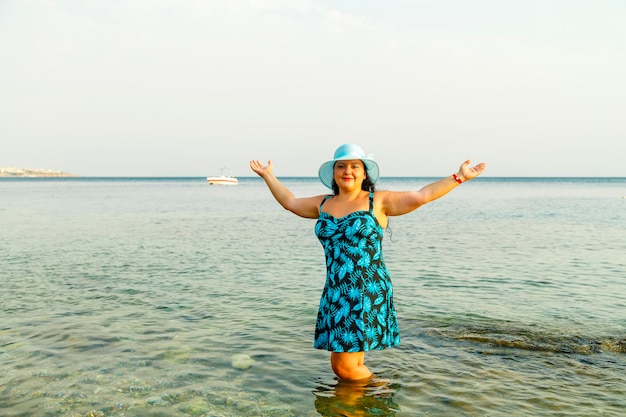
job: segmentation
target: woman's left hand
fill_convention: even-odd
[[[469,166],[471,160],[466,160],[460,167],[457,175],[460,176],[463,181],[467,181],[472,179],[482,174],[486,167],[486,163],[482,162],[472,167]]]

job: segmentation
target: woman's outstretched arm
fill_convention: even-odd
[[[299,216],[306,218],[317,218],[319,215],[319,206],[324,197],[323,195],[305,198],[298,198],[286,187],[279,181],[273,173],[273,166],[270,160],[265,167],[259,160],[251,160],[250,165],[251,169],[264,180],[272,194],[278,203],[284,208]]]
[[[388,216],[395,216],[408,213],[418,208],[423,205],[442,197],[451,191],[463,182],[468,181],[478,176],[483,173],[486,167],[486,163],[480,163],[472,167],[469,166],[471,160],[467,160],[461,164],[459,171],[455,174],[429,184],[417,191],[395,192],[391,191],[387,192],[381,192],[382,211]]]

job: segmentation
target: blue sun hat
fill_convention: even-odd
[[[334,154],[334,159],[326,162],[321,165],[318,172],[318,176],[321,182],[328,188],[332,189],[334,163],[340,160],[352,160],[357,159],[363,162],[367,171],[367,174],[371,181],[375,184],[379,177],[379,167],[373,158],[373,154],[366,155],[360,146],[353,144],[343,144],[337,148]]]

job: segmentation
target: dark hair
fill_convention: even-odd
[[[376,192],[375,185],[368,174],[367,169],[367,167],[363,163],[365,174],[365,178],[362,183],[362,190],[364,191],[375,192],[375,190]],[[339,188],[334,179],[333,177],[332,184],[333,195],[338,195],[339,193]]]

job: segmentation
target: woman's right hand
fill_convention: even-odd
[[[258,175],[262,177],[267,174],[271,174],[273,170],[273,166],[271,160],[269,161],[268,162],[267,166],[263,166],[263,165],[260,161],[256,160],[251,160],[250,163],[250,167],[254,173],[255,172]]]

